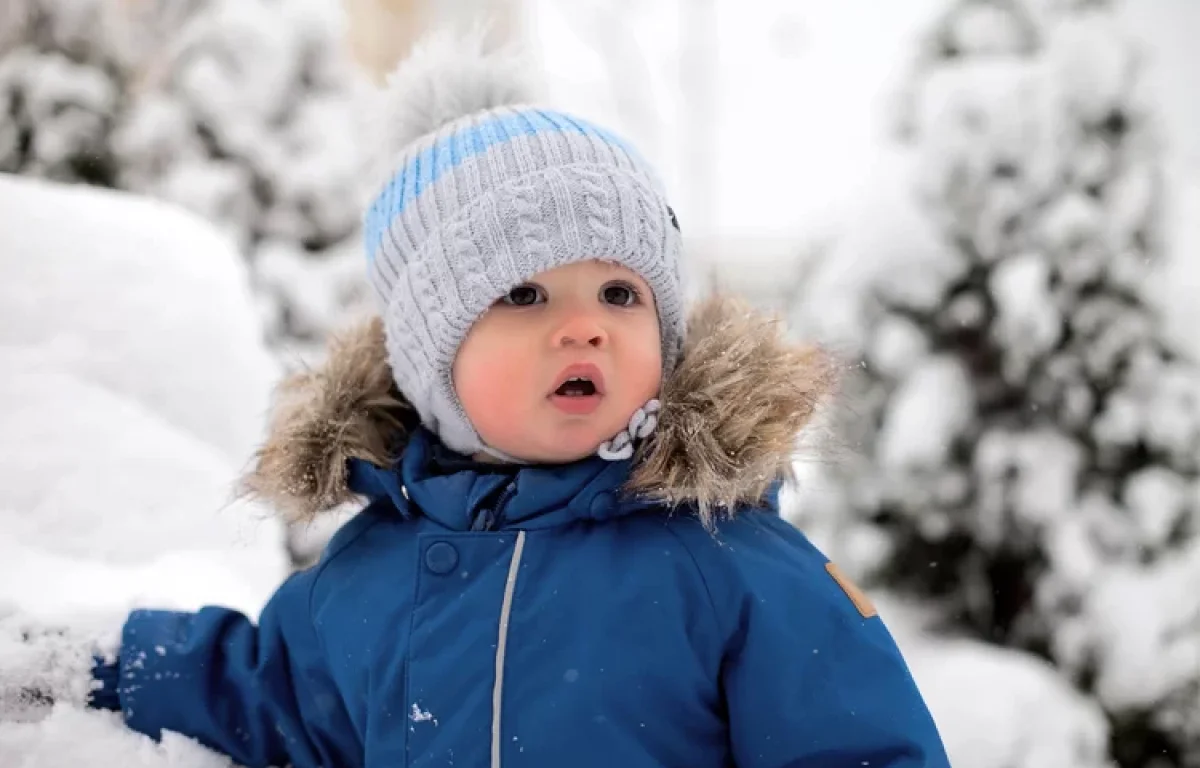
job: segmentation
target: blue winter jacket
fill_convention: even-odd
[[[98,671],[131,728],[156,737],[163,729],[184,733],[248,766],[371,766],[711,768],[912,768],[949,765],[935,725],[888,630],[867,602],[799,531],[778,516],[773,482],[761,501],[705,530],[679,488],[654,494],[628,492],[633,464],[595,458],[568,465],[487,470],[449,452],[431,433],[418,428],[393,464],[355,459],[347,463],[347,490],[371,500],[364,510],[339,530],[316,565],[289,578],[266,605],[257,623],[217,606],[192,613],[136,610],[125,624],[119,666]],[[659,435],[672,439],[672,412],[665,401]],[[686,462],[704,457],[685,446]]]

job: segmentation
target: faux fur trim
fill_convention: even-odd
[[[330,339],[328,357],[321,368],[302,371],[285,378],[277,389],[268,438],[256,454],[254,467],[242,480],[243,493],[271,503],[291,521],[303,521],[355,499],[347,486],[346,467],[348,459],[359,458],[380,466],[388,466],[395,452],[402,448],[406,434],[405,415],[413,411],[395,387],[387,357],[382,319],[374,318]]]
[[[681,362],[663,387],[658,429],[639,449],[626,491],[671,505],[694,503],[705,526],[743,504],[756,504],[775,481],[790,479],[799,435],[834,389],[836,366],[820,348],[790,344],[779,321],[731,298],[714,297],[701,303],[690,315],[688,335]],[[304,520],[354,499],[346,484],[346,460],[357,458],[388,467],[404,448],[406,418],[411,419],[411,410],[395,387],[388,367],[381,321],[374,319],[334,339],[325,366],[293,375],[280,385],[269,436],[244,482],[245,491],[272,504],[292,520]]]
[[[657,430],[641,448],[626,491],[655,498],[670,506],[693,502],[705,527],[711,527],[717,514],[759,502],[774,482],[792,479],[798,437],[836,386],[836,369],[831,357],[818,347],[795,345],[786,339],[782,321],[732,299],[713,298],[699,305],[689,317],[688,333],[680,364],[664,385]]]

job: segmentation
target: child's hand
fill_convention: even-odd
[[[92,669],[95,657],[108,655],[116,647],[112,621],[93,616],[71,625],[30,615],[0,602],[0,721],[39,719],[56,701],[85,705],[92,686]]]

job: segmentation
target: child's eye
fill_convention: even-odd
[[[602,299],[605,303],[617,306],[626,307],[631,306],[637,303],[639,299],[639,294],[636,288],[627,283],[621,282],[615,282],[609,284],[602,288],[601,295]]]
[[[503,303],[514,306],[529,306],[538,303],[543,303],[546,299],[544,290],[539,286],[529,283],[525,283],[512,288],[501,300]]]

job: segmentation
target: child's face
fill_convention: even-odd
[[[661,383],[660,333],[654,300],[648,285],[634,272],[614,264],[592,260],[543,271],[516,288],[483,315],[462,343],[453,367],[454,384],[466,414],[485,443],[515,458],[538,463],[566,463],[592,454],[599,445],[627,427],[633,412],[657,394]],[[589,381],[563,384],[568,378],[583,378]]]

